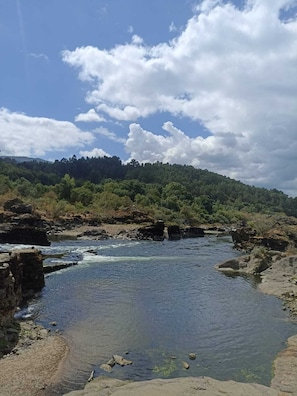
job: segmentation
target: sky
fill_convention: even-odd
[[[280,190],[293,197],[297,197],[297,0],[49,0],[0,0],[0,155],[39,157],[50,161],[73,157],[118,156],[124,163],[134,159],[141,163],[158,161],[166,163],[185,164],[218,173],[251,185]]]

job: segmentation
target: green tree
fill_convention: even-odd
[[[75,186],[75,179],[68,174],[65,174],[61,181],[57,186],[57,191],[59,199],[63,199],[69,201],[71,200],[72,189],[73,190]]]

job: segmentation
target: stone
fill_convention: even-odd
[[[108,364],[101,364],[100,367],[100,369],[104,370],[103,371],[111,373],[112,371],[112,367]]]
[[[111,367],[113,367],[114,366],[116,362],[115,362],[114,358],[111,358],[106,364],[110,366]]]
[[[196,359],[196,354],[194,353],[189,353],[189,359],[194,360]]]
[[[113,355],[113,358],[116,364],[123,366],[132,364],[133,362],[129,360],[123,358],[122,356],[118,355]]]
[[[187,362],[183,361],[182,364],[185,369],[189,369],[190,367],[190,366]]]

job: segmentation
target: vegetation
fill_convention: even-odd
[[[20,197],[48,216],[55,218],[67,214],[89,214],[96,217],[111,216],[118,211],[142,211],[157,219],[161,218],[168,223],[196,225],[207,223],[231,224],[240,221],[244,221],[252,214],[264,214],[268,215],[279,214],[297,217],[297,198],[292,198],[280,191],[248,186],[238,181],[205,170],[197,169],[191,166],[174,165],[158,163],[150,164],[140,164],[134,160],[127,164],[123,164],[118,157],[88,158],[73,158],[52,162],[41,162],[37,161],[17,162],[12,159],[0,159],[0,204],[11,197]]]

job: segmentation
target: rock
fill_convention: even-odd
[[[187,362],[183,361],[182,364],[185,369],[189,369],[190,367],[190,366]]]
[[[78,264],[77,262],[73,262],[69,263],[65,263],[53,264],[43,266],[43,270],[44,274],[48,274],[59,270],[68,268],[74,266]]]
[[[132,364],[133,362],[129,360],[123,358],[122,356],[118,355],[113,355],[113,358],[116,364],[123,366]]]
[[[193,238],[204,237],[205,235],[205,233],[203,229],[199,227],[188,227],[186,228],[181,230],[183,239],[184,238]]]
[[[196,354],[194,353],[189,353],[189,359],[194,360],[196,359]]]
[[[282,253],[270,251],[264,248],[256,248],[248,255],[240,256],[240,257],[228,260],[215,266],[216,269],[223,272],[232,272],[246,274],[251,274],[255,275],[260,274],[264,271],[271,267],[274,261],[282,257]]]
[[[110,237],[104,229],[90,229],[92,230],[87,230],[82,233],[77,235],[78,238],[83,238],[99,240],[105,240],[110,238]]]
[[[274,362],[274,378],[272,379],[271,386],[281,392],[288,392],[285,394],[293,395],[297,395],[297,379],[296,375],[297,359],[297,335],[296,335],[289,338],[287,342],[287,348],[279,353],[277,357]]]
[[[45,220],[41,219],[40,215],[32,212],[32,206],[25,204],[17,198],[12,200],[5,202],[4,207],[5,212],[4,212],[2,221],[0,227],[0,243],[21,244],[34,245],[47,246],[51,245],[47,237],[47,225]]]
[[[181,239],[182,235],[180,227],[177,225],[172,225],[167,227],[168,237],[169,240],[177,240]]]
[[[290,232],[290,229],[286,232],[280,227],[277,228],[273,227],[269,230],[264,232],[259,236],[256,231],[250,227],[240,227],[237,229],[231,230],[230,234],[231,234],[234,245],[235,248],[242,249],[248,251],[252,250],[256,246],[263,246],[271,250],[284,252],[289,245],[290,241],[291,241],[295,244],[296,241],[294,233]]]
[[[221,381],[213,379],[209,377],[191,377],[168,379],[157,379],[145,381],[138,381],[134,382],[115,379],[98,377],[86,385],[84,390],[73,391],[64,396],[89,396],[93,395],[100,396],[125,396],[130,395],[153,396],[178,396],[183,395],[192,396],[217,396],[221,395],[236,396],[281,396],[278,391],[265,386],[251,383],[241,383],[233,381]]]
[[[111,367],[113,367],[114,366],[116,362],[115,362],[114,358],[111,358],[106,364],[110,366]]]
[[[4,210],[19,214],[31,214],[32,212],[32,205],[28,204],[25,204],[21,199],[17,198],[16,198],[14,199],[13,199],[6,201],[3,205]]]
[[[103,371],[111,373],[112,371],[112,367],[108,364],[101,364],[100,367],[100,369],[104,370]]]
[[[163,222],[164,221],[157,221],[155,224],[148,226],[138,228],[137,233],[137,239],[144,240],[151,240],[160,241],[164,240],[164,230],[165,226]]]

